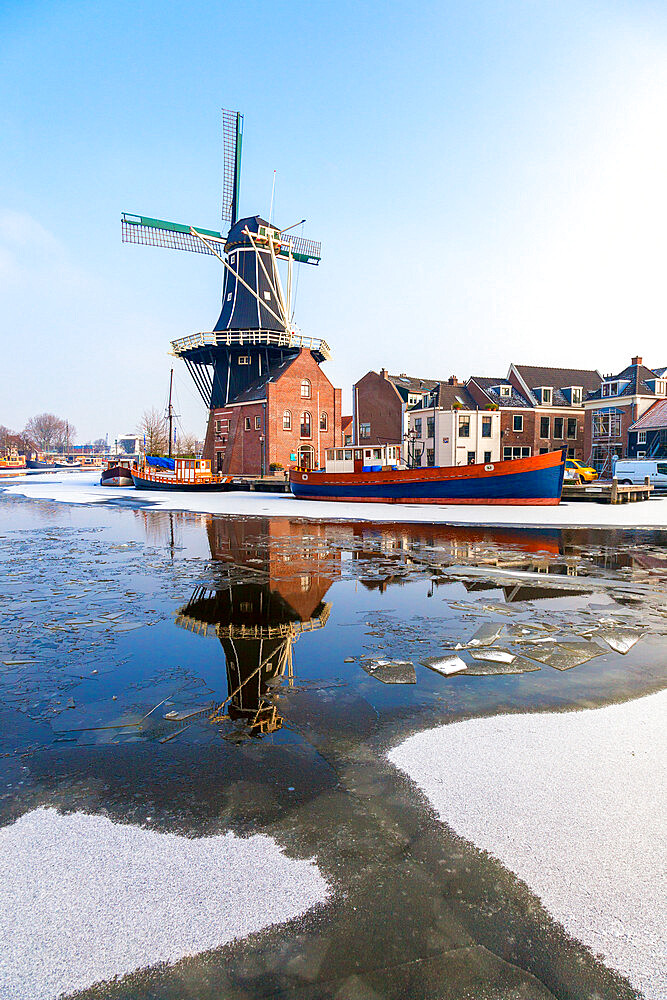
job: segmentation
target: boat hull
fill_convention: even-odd
[[[101,472],[100,485],[104,486],[125,487],[131,487],[135,485],[129,468],[121,466],[113,466]]]
[[[315,471],[290,470],[290,483],[293,495],[299,499],[419,504],[557,505],[561,498],[564,470],[564,462],[561,450],[529,458],[479,465],[352,473],[330,473]]]
[[[137,489],[164,491],[195,492],[228,491],[230,488],[230,482],[171,482],[165,477],[153,479],[133,473],[132,478],[134,485]]]

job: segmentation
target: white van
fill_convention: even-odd
[[[614,476],[621,485],[643,485],[646,477],[648,476],[652,485],[660,490],[667,489],[667,460],[623,459],[618,459],[614,466]]]

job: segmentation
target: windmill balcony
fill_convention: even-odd
[[[219,331],[200,332],[187,337],[172,341],[172,353],[177,356],[184,355],[191,351],[206,347],[265,346],[311,350],[318,361],[329,360],[331,356],[328,344],[324,340],[285,331],[259,330]]]

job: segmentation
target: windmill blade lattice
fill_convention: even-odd
[[[238,219],[238,208],[240,188],[240,169],[243,121],[243,117],[239,112],[222,109],[223,158],[222,207],[222,220],[229,230]]]
[[[208,254],[215,256],[214,251],[192,232],[193,227],[168,222],[148,217],[139,216],[123,213],[121,221],[122,229],[122,242],[157,246],[194,252]],[[210,241],[219,241],[224,245],[224,238],[221,233],[204,229],[197,228],[196,232],[199,232]]]

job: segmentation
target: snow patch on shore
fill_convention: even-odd
[[[455,832],[491,854],[523,880],[567,931],[603,957],[607,964],[623,974],[650,1000],[667,999],[667,814],[665,788],[667,753],[667,691],[626,703],[595,710],[550,714],[515,714],[455,723],[413,736],[390,752],[389,759],[419,785],[438,813]]]
[[[76,504],[100,503],[121,500],[128,503],[150,504],[157,509],[242,516],[267,516],[300,517],[319,520],[353,520],[460,525],[478,525],[539,528],[582,527],[667,528],[667,498],[617,505],[588,502],[565,502],[552,507],[434,504],[425,505],[312,501],[297,500],[289,494],[270,494],[254,492],[191,493],[178,491],[165,493],[127,488],[103,487],[99,485],[99,473],[64,473],[22,477],[21,482],[5,486],[4,493],[34,499]]]
[[[314,861],[288,859],[271,837],[258,835],[243,840],[232,833],[196,839],[115,823],[105,817],[80,813],[61,815],[56,810],[39,808],[0,830],[0,941],[0,995],[3,1000],[50,1000],[159,962],[169,962],[213,948],[297,916],[326,899],[328,888]]]

